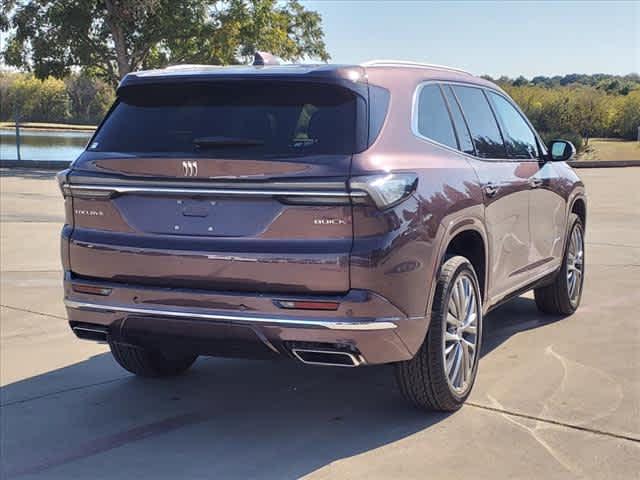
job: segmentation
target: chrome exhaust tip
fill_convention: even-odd
[[[365,362],[361,355],[354,353],[342,351],[319,349],[292,348],[291,351],[296,358],[303,363],[311,365],[350,367],[357,367],[364,364]]]
[[[101,343],[107,343],[108,332],[106,327],[101,326],[97,325],[91,325],[82,324],[71,327],[76,336],[81,339],[93,341]]]

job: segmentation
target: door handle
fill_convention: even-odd
[[[495,184],[491,183],[487,183],[484,187],[485,194],[489,197],[493,197],[497,194],[499,190],[499,186]]]
[[[532,178],[534,177],[530,178],[528,182],[531,188],[536,188],[540,187],[543,183],[543,180],[540,178]]]

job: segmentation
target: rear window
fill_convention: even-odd
[[[356,94],[337,86],[294,83],[243,82],[201,84],[128,86],[120,95],[117,103],[88,147],[89,151],[110,152],[147,153],[176,152],[209,155],[234,155],[265,156],[321,154],[349,154],[355,152],[356,106]]]

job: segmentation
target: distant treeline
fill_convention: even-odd
[[[579,149],[592,137],[614,137],[632,140],[637,138],[640,121],[640,76],[636,74],[621,76],[598,74],[590,75],[573,74],[553,77],[537,76],[530,80],[521,77],[514,79],[503,77],[493,80],[510,94],[545,138],[562,137],[571,139]],[[81,74],[72,74],[63,80],[51,78],[40,80],[28,73],[0,72],[0,121],[14,120],[17,114],[22,121],[98,124],[115,98],[113,88],[103,81]]]
[[[71,74],[63,80],[50,77],[43,80],[37,79],[32,74],[0,71],[0,121],[14,121],[17,117],[24,122],[72,123],[85,124],[98,124],[116,97],[113,88],[103,81],[92,78],[82,74]]]
[[[537,76],[530,80],[521,77],[514,79],[503,77],[496,79],[488,78],[500,85],[520,106],[539,132],[547,139],[561,137],[572,140],[579,149],[592,137],[612,137],[632,140],[637,138],[640,121],[640,76],[636,74],[621,76],[601,74],[569,74],[571,75],[549,77]]]

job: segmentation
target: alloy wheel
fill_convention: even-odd
[[[444,346],[443,350],[445,371],[449,385],[457,395],[463,395],[469,389],[472,384],[475,366],[478,355],[477,349],[478,345],[478,327],[481,315],[475,287],[469,274],[463,273],[456,280],[451,290],[445,322],[443,340]]]
[[[567,275],[567,290],[571,304],[575,306],[577,304],[581,292],[584,272],[584,239],[583,232],[580,226],[576,225],[571,234],[566,261],[567,263],[566,271]]]

